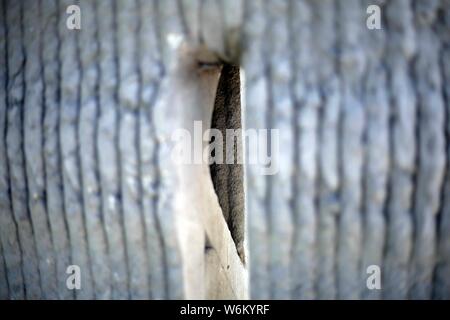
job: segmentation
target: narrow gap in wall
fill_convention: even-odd
[[[225,219],[236,247],[238,255],[245,264],[244,241],[245,225],[243,171],[242,157],[243,157],[241,104],[240,71],[238,66],[228,64],[224,64],[221,74],[216,95],[211,125],[211,129],[216,129],[221,132],[222,138],[222,151],[216,140],[216,136],[212,134],[211,143],[212,148],[211,155],[215,161],[210,167],[210,171],[215,191]],[[220,157],[219,152],[222,152]]]

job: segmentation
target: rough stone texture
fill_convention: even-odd
[[[316,0],[194,0],[142,0],[78,1],[82,14],[82,31],[67,30],[65,8],[74,1],[42,0],[0,0],[0,298],[21,299],[233,298],[354,299],[450,299],[450,0],[419,1]],[[262,175],[258,164],[223,171],[220,165],[211,178],[207,165],[179,165],[171,159],[173,129],[184,128],[192,132],[193,120],[203,120],[205,128],[227,126],[230,117],[234,127],[280,130],[279,172],[272,176]],[[235,102],[215,96],[223,62],[243,69],[242,117],[239,121]],[[82,289],[74,292],[65,289],[66,267],[74,263],[82,268]],[[366,288],[366,267],[373,264],[381,266],[382,290],[372,291]],[[366,7],[378,3],[382,13],[382,30],[368,30]],[[239,176],[244,169],[246,218],[242,215],[242,186]],[[214,102],[227,115],[213,118]],[[233,95],[237,87],[232,85],[223,96]]]
[[[229,228],[239,254],[241,260],[245,262],[244,244],[245,236],[245,225],[243,171],[242,159],[244,155],[237,150],[243,150],[243,139],[242,134],[236,137],[229,132],[227,136],[227,129],[235,130],[236,136],[241,132],[237,130],[242,129],[241,122],[240,83],[240,78],[239,67],[229,65],[225,64],[222,68],[217,90],[212,118],[211,128],[219,129],[223,139],[222,150],[217,150],[221,155],[220,163],[213,163],[210,167],[211,177],[213,181],[215,191],[218,196],[223,215]],[[226,159],[233,159],[233,164],[229,163]],[[226,146],[233,146],[233,148],[227,151]]]

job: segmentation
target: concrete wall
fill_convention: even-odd
[[[448,0],[420,1],[323,0],[249,1],[236,0],[172,1],[78,1],[82,15],[81,30],[68,30],[66,9],[74,0],[1,1],[0,11],[0,298],[118,299],[236,297],[301,299],[370,298],[450,298],[450,203],[449,154],[450,4]],[[236,206],[216,192],[207,165],[180,165],[173,162],[171,134],[181,126],[191,131],[194,119],[210,124],[223,62],[241,67],[246,76],[241,91],[243,128],[280,130],[279,172],[275,175],[260,175],[261,166],[244,166],[245,202],[248,253],[239,248],[241,234],[220,208],[228,202],[232,217]],[[75,263],[82,270],[82,290],[71,291],[66,288],[66,268]],[[367,290],[367,269],[371,264],[381,267],[382,290]],[[382,29],[367,29],[367,6],[380,5]]]

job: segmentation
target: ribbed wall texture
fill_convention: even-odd
[[[162,94],[170,94],[170,86],[163,85],[177,56],[169,41],[177,35],[192,47],[203,46],[225,61],[240,65],[245,73],[244,129],[279,129],[280,142],[279,172],[275,175],[260,175],[258,166],[245,166],[246,200],[251,297],[297,299],[378,298],[450,299],[450,0],[342,0],[266,0],[149,0],[82,0],[0,0],[0,298],[27,299],[183,298],[182,261],[174,223],[175,182],[168,157],[168,124],[175,118],[165,104],[157,104]],[[82,290],[70,291],[66,289],[66,267],[75,263],[83,270]],[[368,30],[366,8],[373,3],[381,6],[382,30]],[[78,3],[82,18],[81,31],[66,28],[66,7]],[[380,265],[383,290],[367,290],[367,266]]]

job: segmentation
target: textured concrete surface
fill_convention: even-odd
[[[0,298],[58,299],[135,299],[247,297],[269,299],[348,299],[450,299],[450,48],[450,2],[446,0],[421,1],[313,0],[266,1],[262,0],[78,1],[82,14],[81,31],[67,30],[65,9],[73,0],[0,0]],[[274,176],[262,176],[257,166],[245,166],[245,217],[241,217],[241,204],[215,192],[208,166],[184,167],[170,161],[172,130],[191,125],[193,120],[211,121],[222,61],[243,68],[245,76],[242,117],[243,128],[280,129],[280,171]],[[383,290],[366,289],[366,266],[374,264],[381,266]],[[78,264],[82,271],[82,290],[66,290],[67,265]],[[366,26],[366,7],[378,3],[382,13],[382,30],[369,30]],[[241,253],[240,244],[248,237],[248,252]]]

